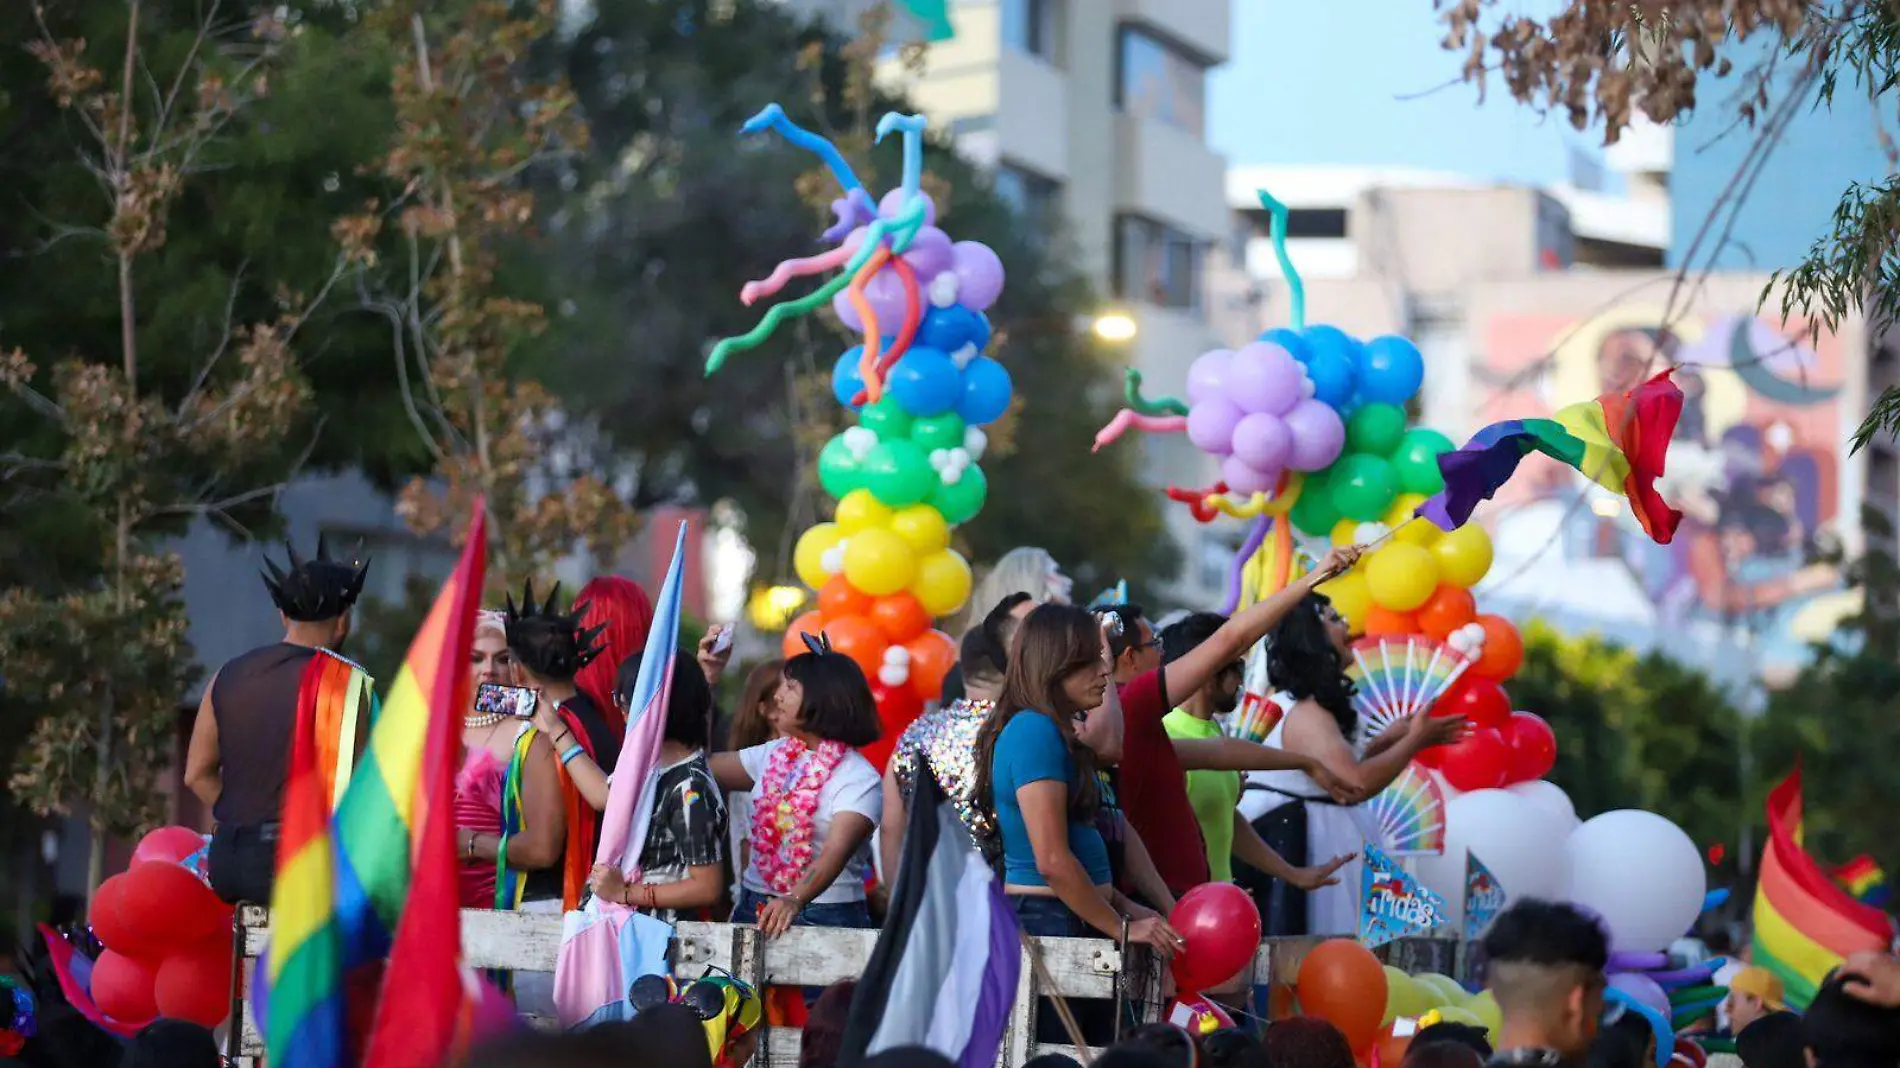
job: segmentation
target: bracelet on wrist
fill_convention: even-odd
[[[584,754],[584,748],[578,743],[573,743],[562,752],[560,756],[560,762],[564,767],[570,764],[576,758]]]

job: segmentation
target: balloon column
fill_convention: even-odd
[[[151,831],[136,847],[129,870],[106,879],[94,894],[88,921],[105,950],[91,970],[91,994],[98,1009],[130,1032],[160,1016],[187,1020],[213,1029],[228,1017],[231,961],[233,953],[232,910],[210,890],[204,870],[206,839],[189,828],[173,826]]]
[[[951,544],[952,530],[980,512],[988,491],[981,460],[988,441],[982,427],[1004,415],[1013,399],[1009,372],[986,352],[993,334],[985,312],[1001,295],[1005,274],[998,256],[982,242],[954,241],[936,225],[936,206],[920,189],[923,118],[888,113],[877,125],[878,137],[901,131],[904,145],[902,184],[874,203],[834,145],[794,125],[776,103],[745,124],[746,133],[769,128],[822,157],[843,187],[825,253],[780,264],[767,278],[746,284],[740,296],[747,305],[778,292],[792,277],[839,272],[807,296],[773,306],[752,333],[719,342],[707,362],[709,375],[731,354],[760,344],[784,318],[829,304],[861,342],[840,355],[832,372],[834,396],[857,420],[823,447],[818,459],[819,482],[837,502],[835,520],[815,525],[800,537],[793,552],[796,575],[818,593],[817,607],[794,620],[784,639],[787,656],[805,651],[804,636],[823,634],[833,649],[854,658],[870,679],[884,727],[884,737],[865,752],[880,767],[902,729],[936,698],[955,657],[955,644],[931,622],[960,610],[972,590],[971,568]]]

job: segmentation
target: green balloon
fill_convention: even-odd
[[[1390,456],[1404,438],[1406,417],[1403,409],[1390,404],[1368,403],[1355,410],[1347,422],[1347,452],[1368,454],[1381,457]]]
[[[1306,476],[1300,495],[1289,512],[1289,517],[1296,529],[1306,535],[1328,539],[1340,516],[1332,501],[1327,471]]]
[[[819,481],[828,494],[837,499],[841,499],[849,493],[866,485],[866,479],[862,464],[845,444],[843,435],[839,434],[830,439],[823,448],[818,458]]]
[[[898,404],[894,396],[887,393],[876,403],[866,407],[859,413],[859,424],[874,431],[882,441],[909,437],[912,431],[913,417]]]
[[[1382,520],[1398,491],[1398,484],[1389,462],[1381,457],[1357,452],[1341,458],[1335,466],[1330,482],[1332,503],[1341,515],[1364,522]]]
[[[1404,492],[1431,495],[1443,490],[1443,479],[1438,464],[1439,455],[1453,450],[1453,444],[1446,436],[1432,429],[1420,427],[1406,432],[1391,459],[1394,471]]]
[[[968,521],[980,511],[987,497],[987,479],[980,467],[973,464],[964,469],[958,481],[954,483],[940,483],[930,495],[928,503],[939,511],[946,522],[954,526]]]
[[[909,439],[883,440],[869,452],[864,462],[864,484],[880,502],[891,508],[901,508],[924,501],[938,484],[938,479],[924,450]]]
[[[1387,978],[1387,1002],[1381,1023],[1388,1023],[1396,1017],[1418,1017],[1436,1006],[1437,992],[1423,987],[1400,969],[1387,965],[1383,967]]]
[[[939,448],[950,449],[963,447],[967,423],[953,411],[935,416],[916,418],[912,424],[909,435],[910,439],[928,452]]]

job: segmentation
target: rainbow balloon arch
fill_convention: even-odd
[[[838,272],[808,295],[771,306],[755,330],[714,346],[706,370],[714,374],[730,354],[760,345],[787,318],[810,313],[828,302],[843,324],[863,339],[838,357],[832,375],[834,397],[855,415],[855,424],[829,440],[818,456],[819,483],[836,502],[835,519],[807,529],[795,544],[794,567],[800,580],[817,592],[817,607],[793,620],[783,639],[787,656],[805,651],[805,635],[823,635],[833,649],[857,661],[871,683],[885,735],[864,753],[881,768],[900,731],[937,697],[956,656],[955,642],[932,623],[963,608],[972,588],[971,567],[951,545],[952,531],[979,513],[989,492],[981,461],[988,441],[983,429],[1008,411],[1013,395],[1009,372],[987,352],[993,333],[985,312],[1001,295],[1006,275],[998,255],[981,242],[955,241],[937,225],[937,206],[921,191],[923,118],[889,113],[877,124],[878,140],[895,131],[903,136],[903,170],[901,184],[874,201],[834,145],[794,124],[775,103],[746,123],[744,133],[770,129],[824,160],[843,190],[832,206],[836,222],[822,235],[830,250],[780,264],[767,278],[746,284],[740,295],[746,305],[775,294],[793,278]]]

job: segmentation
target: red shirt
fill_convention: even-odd
[[[1163,689],[1160,669],[1142,674],[1118,689],[1124,717],[1124,742],[1120,773],[1119,799],[1126,818],[1140,836],[1165,883],[1176,896],[1210,880],[1205,845],[1188,796],[1186,777],[1162,721],[1171,708]]]

